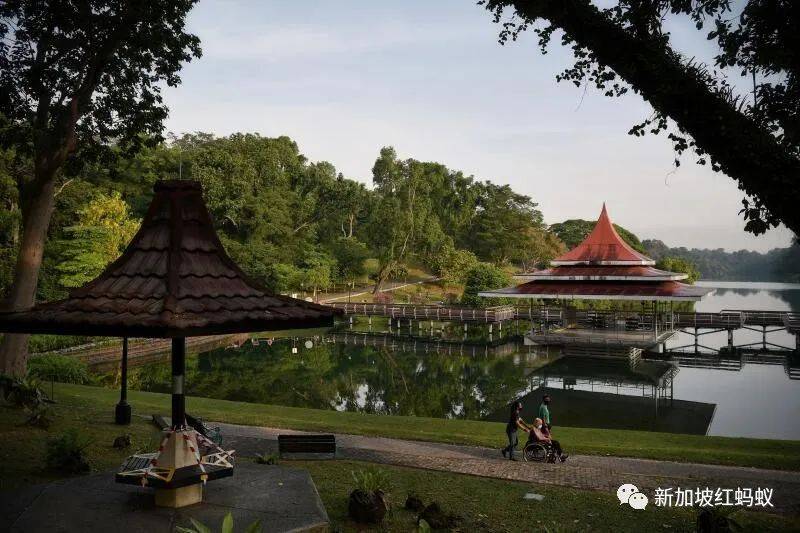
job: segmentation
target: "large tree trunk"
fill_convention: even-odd
[[[635,35],[607,18],[588,0],[512,0],[518,13],[532,20],[543,18],[562,30],[580,46],[591,50],[599,63],[610,67],[635,89],[658,111],[672,119],[692,137],[699,147],[711,155],[724,173],[739,182],[739,187],[749,195],[758,197],[771,212],[796,234],[800,236],[800,211],[797,207],[797,200],[800,196],[800,162],[777,143],[775,138],[712,89],[656,38]]]
[[[25,193],[30,202],[21,202],[23,209],[22,215],[23,230],[14,273],[14,278],[4,308],[10,311],[19,311],[29,309],[34,303],[46,237],[54,205],[55,178],[53,173],[43,179],[33,179]],[[26,364],[28,356],[27,345],[29,335],[18,335],[6,334],[0,342],[0,371],[6,374],[23,377],[27,372]]]

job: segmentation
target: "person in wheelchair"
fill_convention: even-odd
[[[560,443],[556,440],[552,438],[550,431],[543,422],[541,418],[536,418],[529,432],[528,440],[524,449],[524,455],[527,460],[553,462],[557,460],[563,463],[567,460],[568,454],[563,453]]]

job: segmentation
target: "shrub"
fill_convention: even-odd
[[[266,453],[261,454],[256,454],[255,459],[256,464],[268,465],[274,465],[278,464],[278,458],[277,454],[273,453]]]
[[[95,337],[37,334],[31,336],[29,343],[29,351],[34,354],[58,350],[86,344],[99,340]]]
[[[0,391],[4,400],[12,406],[24,408],[33,411],[39,408],[45,399],[45,395],[39,387],[38,381],[34,378],[17,378],[9,376],[0,375]]]
[[[388,476],[385,471],[373,468],[368,468],[363,470],[350,472],[357,487],[350,493],[348,504],[348,513],[351,519],[360,523],[380,523],[384,517],[389,508],[388,502],[383,490],[388,487]]]
[[[352,477],[355,483],[356,489],[361,490],[368,493],[372,493],[380,490],[384,491],[388,489],[389,480],[386,471],[370,467],[365,469],[357,471],[351,471]]]
[[[70,474],[87,473],[90,468],[84,452],[89,443],[88,439],[82,438],[76,429],[73,428],[66,431],[59,437],[48,439],[46,451],[46,464],[50,469],[64,473]]]
[[[504,299],[489,299],[478,296],[478,292],[502,288],[511,284],[511,278],[505,271],[500,268],[488,263],[479,263],[467,273],[465,280],[465,287],[461,301],[464,305],[475,306],[497,305]]]
[[[32,357],[28,362],[28,367],[29,375],[42,380],[51,380],[64,383],[68,383],[85,384],[90,380],[86,364],[78,360],[68,356],[53,354],[48,354]]]
[[[180,533],[211,533],[212,529],[195,519],[190,517],[190,521],[193,527],[189,528],[178,526],[174,530]],[[224,516],[220,529],[220,533],[234,533],[234,522],[232,514],[229,512]],[[257,520],[245,528],[245,533],[258,533],[262,531],[261,520]]]

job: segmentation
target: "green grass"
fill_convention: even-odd
[[[409,492],[415,492],[426,505],[436,500],[445,512],[458,514],[462,519],[460,531],[516,532],[521,531],[695,531],[696,510],[650,506],[642,512],[620,505],[614,494],[484,478],[465,475],[382,465],[380,469],[388,473],[390,510],[381,531],[415,531],[417,515],[402,508]],[[364,526],[353,523],[347,516],[348,495],[353,488],[351,472],[369,466],[364,463],[348,461],[289,461],[280,464],[303,467],[311,473],[333,525],[345,531],[364,531]],[[796,518],[744,511],[740,511],[733,516],[746,531],[781,531],[798,530],[800,523]],[[524,494],[532,492],[545,496],[543,501],[525,500]]]
[[[381,436],[417,440],[496,447],[504,445],[504,424],[496,422],[376,415],[246,403],[204,398],[188,397],[187,410],[191,413],[209,420],[248,425]],[[669,434],[665,433],[558,427],[558,438],[571,453],[621,456],[790,470],[800,470],[800,441],[787,441]],[[117,390],[59,383],[55,387],[55,400],[78,407],[105,406],[110,411],[117,400]],[[133,391],[128,394],[134,410],[138,414],[169,413],[170,398],[167,394]]]
[[[693,531],[695,515],[691,510],[650,507],[642,512],[619,506],[614,494],[485,478],[466,475],[382,465],[378,467],[388,473],[388,492],[391,509],[379,531],[415,531],[416,515],[402,508],[409,491],[418,494],[426,504],[436,501],[447,512],[455,513],[462,518],[460,531]],[[52,426],[47,430],[21,426],[25,418],[23,411],[0,406],[0,491],[58,479],[63,476],[43,469],[46,440],[72,427],[91,438],[92,443],[87,451],[93,473],[114,470],[128,454],[141,450],[152,451],[158,447],[158,433],[153,425],[143,417],[134,417],[132,424],[125,428],[112,424],[112,391],[76,386],[59,386],[56,390],[57,404],[51,408]],[[366,531],[365,527],[351,522],[347,517],[347,497],[355,486],[350,472],[373,466],[365,462],[338,461],[284,461],[282,465],[307,469],[311,474],[336,531]],[[749,531],[779,531],[800,530],[798,517],[741,511],[735,517]],[[141,414],[146,406],[164,410],[166,405],[162,396],[134,392],[133,401]],[[133,446],[128,450],[115,450],[111,445],[115,437],[124,433],[132,434]],[[522,499],[527,491],[545,495],[543,502]]]

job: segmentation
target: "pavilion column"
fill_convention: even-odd
[[[185,359],[185,348],[186,350],[185,338],[181,337],[172,339],[172,423],[173,429],[179,429],[186,426],[185,417],[185,400],[184,391]]]
[[[128,359],[128,338],[124,337],[122,341],[121,379],[120,399],[115,408],[115,423],[119,425],[126,425],[131,423],[131,408],[127,401],[127,381]]]

